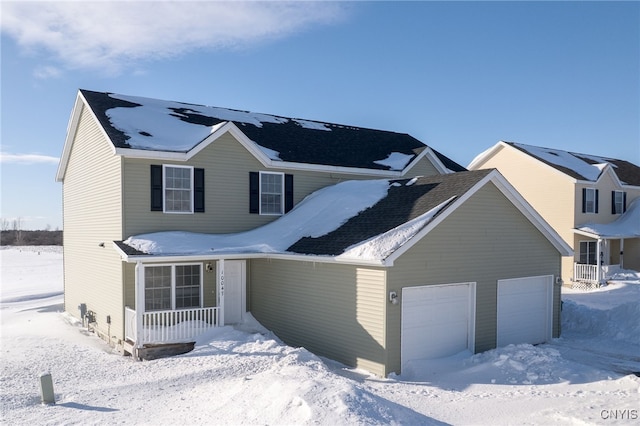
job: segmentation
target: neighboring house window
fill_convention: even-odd
[[[163,165],[151,165],[151,211],[162,211],[166,213],[183,213],[204,212],[204,169],[187,166]]]
[[[201,265],[197,264],[192,264],[188,265],[173,265],[151,266],[145,267],[145,311],[169,310],[201,307],[201,296],[202,282]]]
[[[626,192],[622,191],[612,191],[612,214],[623,214],[626,210]]]
[[[597,264],[597,241],[582,241],[578,244],[580,244],[579,263],[584,264],[593,264],[591,265]]]
[[[582,193],[582,213],[598,213],[598,204],[599,192],[597,189],[589,188],[583,188]]]
[[[293,208],[293,175],[270,172],[250,172],[250,186],[249,191],[250,195],[249,206],[250,213],[258,213],[262,215],[280,215],[289,211]]]

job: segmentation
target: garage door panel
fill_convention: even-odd
[[[552,320],[551,300],[553,280],[553,276],[538,276],[504,280],[498,281],[497,332],[497,346],[505,346],[509,344],[525,343],[536,344],[549,340]]]
[[[402,364],[412,360],[437,358],[452,355],[468,348],[472,331],[471,302],[475,300],[470,282],[465,284],[403,288],[402,303],[402,323],[401,352]]]

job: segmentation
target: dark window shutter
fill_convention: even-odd
[[[616,191],[611,191],[611,214],[616,214]]]
[[[151,198],[150,211],[163,211],[163,171],[161,165],[151,165],[150,168],[150,180],[151,184],[150,188],[151,192]]]
[[[194,168],[194,212],[205,212],[205,191],[204,172],[204,168]]]
[[[597,188],[595,191],[595,212],[597,215],[599,208],[599,191]]]
[[[259,213],[259,172],[249,172],[249,213],[255,214]]]
[[[582,213],[586,213],[586,188],[582,188]]]
[[[627,194],[625,191],[623,194],[623,213],[627,212],[626,211],[627,201]]]
[[[293,209],[294,203],[293,175],[289,174],[285,174],[285,213],[286,213]]]

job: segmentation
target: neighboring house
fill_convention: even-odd
[[[497,171],[470,172],[409,135],[211,107],[80,90],[73,110],[57,177],[63,183],[65,311],[88,322],[91,328],[113,345],[137,356],[144,356],[147,345],[190,341],[208,327],[237,323],[249,312],[286,342],[381,375],[407,368],[413,360],[443,356],[463,350],[479,351],[514,342],[539,343],[559,334],[559,279],[561,256],[571,255],[570,249]]]
[[[585,287],[601,285],[613,274],[622,269],[640,270],[640,184],[640,167],[628,161],[509,142],[501,141],[474,159],[469,166],[471,170],[497,168],[574,250],[575,256],[563,258],[563,277],[565,284]]]

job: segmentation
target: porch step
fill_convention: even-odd
[[[141,348],[137,349],[137,357],[142,360],[151,360],[178,355],[190,352],[194,349],[195,342],[188,342],[184,343],[153,344],[146,344]]]

